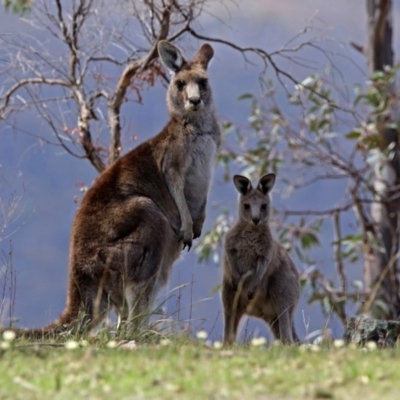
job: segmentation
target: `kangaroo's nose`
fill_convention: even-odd
[[[260,222],[260,218],[254,217],[253,219],[252,217],[252,222],[256,225]]]
[[[197,106],[199,105],[201,101],[200,97],[191,97],[190,99],[189,97],[189,101],[193,106]]]

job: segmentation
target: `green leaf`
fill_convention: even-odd
[[[380,80],[385,78],[385,73],[382,71],[375,71],[374,74],[373,72],[369,78],[371,81],[375,81]]]
[[[354,129],[345,135],[346,138],[352,140],[360,138],[361,134],[361,131],[358,129]]]
[[[26,12],[30,10],[33,4],[33,1],[27,0],[4,0],[4,6],[7,12],[8,11],[12,10],[11,11],[16,14],[20,14],[22,15],[26,13]]]
[[[318,246],[319,244],[319,240],[317,235],[311,232],[307,232],[303,234],[302,234],[300,238],[301,244],[303,248],[304,249],[308,249],[314,246]]]
[[[250,93],[244,93],[246,94],[241,94],[243,95],[239,96],[237,100],[242,101],[240,100],[251,99],[253,98],[253,95]]]

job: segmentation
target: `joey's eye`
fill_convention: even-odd
[[[179,91],[183,90],[183,89],[185,86],[185,82],[181,80],[177,80],[179,81],[176,81],[176,86]]]
[[[198,82],[199,87],[204,90],[205,89],[207,88],[207,83],[208,83],[207,79],[200,79]]]
[[[267,205],[266,204],[262,204],[261,206],[261,210],[264,211],[267,209]]]
[[[244,204],[244,208],[245,210],[249,210],[250,209],[250,205],[248,204]]]

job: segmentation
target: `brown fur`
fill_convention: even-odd
[[[56,333],[72,328],[79,315],[83,312],[82,327],[91,328],[97,325],[104,317],[110,306],[115,308],[121,320],[125,321],[148,310],[157,290],[168,281],[173,264],[181,253],[182,244],[190,249],[192,239],[200,236],[205,216],[205,208],[217,151],[220,144],[220,132],[207,79],[207,65],[213,55],[212,47],[207,44],[202,46],[193,60],[187,63],[177,48],[168,42],[161,41],[158,48],[161,60],[174,74],[167,92],[167,102],[171,119],[160,134],[143,143],[110,166],[95,182],[85,195],[75,217],[70,242],[69,281],[66,306],[59,319],[45,328],[16,331],[27,336],[42,336]]]
[[[238,327],[241,319],[245,314],[263,319],[270,327],[275,338],[279,339],[286,343],[292,343],[298,341],[293,322],[293,315],[300,297],[299,274],[285,249],[273,239],[269,225],[270,203],[269,193],[275,183],[275,174],[268,174],[261,178],[256,189],[253,189],[249,180],[242,176],[236,175],[233,182],[240,193],[239,206],[239,216],[238,220],[225,236],[223,256],[223,268],[222,299],[224,311],[224,344],[231,344],[236,341]]]

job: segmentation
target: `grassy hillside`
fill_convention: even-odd
[[[172,339],[158,344],[139,345],[128,348],[114,347],[116,343],[85,343],[78,347],[78,342],[38,344],[25,341],[14,341],[9,348],[0,350],[0,399],[207,399],[364,399],[398,399],[400,387],[399,350],[373,350],[329,347],[325,348],[283,347],[252,346],[224,349],[207,346],[200,341],[180,340],[176,342]]]

